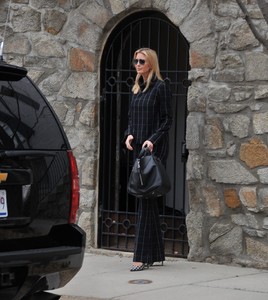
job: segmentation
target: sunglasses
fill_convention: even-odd
[[[139,63],[140,65],[144,65],[145,64],[145,60],[143,59],[133,59],[133,64],[136,65]]]

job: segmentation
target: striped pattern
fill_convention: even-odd
[[[134,149],[134,160],[138,155],[142,145],[145,140],[150,140],[154,145],[154,154],[165,164],[168,153],[168,131],[172,124],[171,101],[171,94],[165,83],[159,80],[154,80],[149,88],[146,92],[133,95],[129,111],[129,123],[126,135],[132,134],[134,137],[133,145]],[[157,199],[139,199],[138,217],[136,231],[136,237],[133,260],[135,262],[141,262],[151,264],[155,262],[165,261],[164,248],[160,226],[158,204],[163,198]]]
[[[133,94],[132,100],[130,105],[129,114],[129,121],[128,125],[127,134],[128,136],[130,134],[134,136],[134,139],[137,144],[142,144],[146,140],[150,140],[154,144],[160,143],[164,136],[166,136],[168,131],[171,126],[172,121],[171,104],[171,94],[164,81],[157,80],[153,80],[150,87],[145,93],[140,92],[137,94]]]
[[[164,249],[162,237],[160,228],[160,224],[158,208],[158,200],[163,198],[157,199],[140,199],[138,213],[138,218],[136,230],[136,238],[134,251],[133,262],[141,262],[151,264],[155,262],[160,262],[165,260]]]

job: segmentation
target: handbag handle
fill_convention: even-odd
[[[151,155],[151,152],[148,147],[143,147],[140,152],[137,159],[137,167],[139,175],[140,183],[142,187],[144,184],[142,176],[142,172],[141,168],[140,159],[145,156],[150,155]]]
[[[140,152],[138,156],[139,159],[142,157],[149,155],[151,155],[151,152],[148,147],[143,147]]]

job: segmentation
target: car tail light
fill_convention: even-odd
[[[75,157],[72,152],[73,151],[68,151],[69,161],[70,161],[71,175],[71,183],[72,181],[71,188],[71,204],[69,218],[69,223],[75,223],[76,221],[77,209],[78,211],[79,205],[80,192],[79,181],[79,177],[77,165]]]

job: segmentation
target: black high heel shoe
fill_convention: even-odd
[[[157,262],[149,263],[147,264],[148,268],[154,266],[163,266],[163,261],[159,262],[158,261],[156,265],[155,263]]]
[[[131,269],[129,270],[133,272],[134,271],[141,271],[145,269],[145,267],[149,268],[149,266],[144,264],[143,262],[141,265],[132,265]]]

